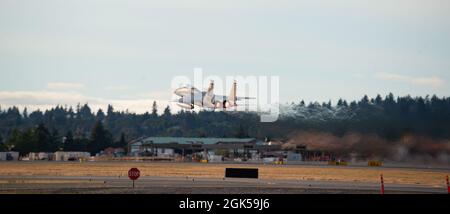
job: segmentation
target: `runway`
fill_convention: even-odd
[[[380,183],[324,181],[292,180],[239,179],[235,178],[227,178],[223,179],[211,178],[173,177],[142,177],[135,182],[135,189],[132,188],[132,183],[127,177],[95,176],[21,176],[20,178],[12,176],[0,176],[0,193],[4,194],[14,193],[74,194],[107,194],[111,193],[116,194],[379,194],[380,190]],[[385,184],[385,194],[446,194],[446,187],[442,186],[416,185],[406,184]]]

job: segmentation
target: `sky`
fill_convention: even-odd
[[[327,1],[323,0],[305,1],[300,0],[286,1],[201,1],[79,0],[0,0],[0,106],[4,108],[14,105],[31,109],[45,109],[60,105],[74,106],[78,103],[88,103],[94,108],[105,108],[108,103],[113,104],[114,108],[140,113],[150,110],[153,100],[158,101],[160,109],[164,107],[172,97],[171,81],[178,75],[193,77],[193,68],[202,68],[205,76],[279,76],[280,98],[281,103],[305,101],[335,101],[340,98],[351,100],[359,99],[366,94],[370,97],[391,92],[399,96],[407,95],[418,96],[433,94],[450,97],[450,0],[353,0]]]

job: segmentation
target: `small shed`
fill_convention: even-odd
[[[54,154],[53,153],[45,152],[32,153],[34,152],[30,153],[28,157],[29,157],[29,160],[52,160],[54,156]]]
[[[19,158],[19,152],[11,151],[7,152],[0,152],[0,161],[17,161]]]
[[[86,152],[75,152],[71,151],[65,152],[63,151],[59,151],[54,153],[55,161],[77,161],[82,159],[86,159],[90,158],[90,153]]]

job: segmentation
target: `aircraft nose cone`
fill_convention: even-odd
[[[191,93],[191,89],[186,87],[181,87],[183,88],[179,88],[174,91],[174,92],[176,95],[184,97],[185,96],[189,95]]]
[[[175,94],[179,96],[181,96],[182,89],[180,88],[179,88],[175,90],[174,93]]]

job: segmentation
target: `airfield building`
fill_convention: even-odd
[[[259,157],[262,152],[281,149],[276,145],[268,145],[253,138],[194,138],[172,137],[149,137],[147,138],[140,138],[130,142],[128,151],[130,156],[144,156],[163,157],[167,158],[172,157],[180,157],[190,159],[206,159],[212,161],[219,161],[226,158],[231,159],[254,159]]]
[[[19,152],[10,151],[8,152],[0,152],[0,161],[17,161],[19,158]]]
[[[58,151],[54,153],[54,160],[57,161],[76,161],[90,158],[90,153],[86,152],[70,152]]]
[[[53,160],[54,158],[54,153],[42,152],[37,152],[39,153],[30,152],[28,156],[28,160]]]

